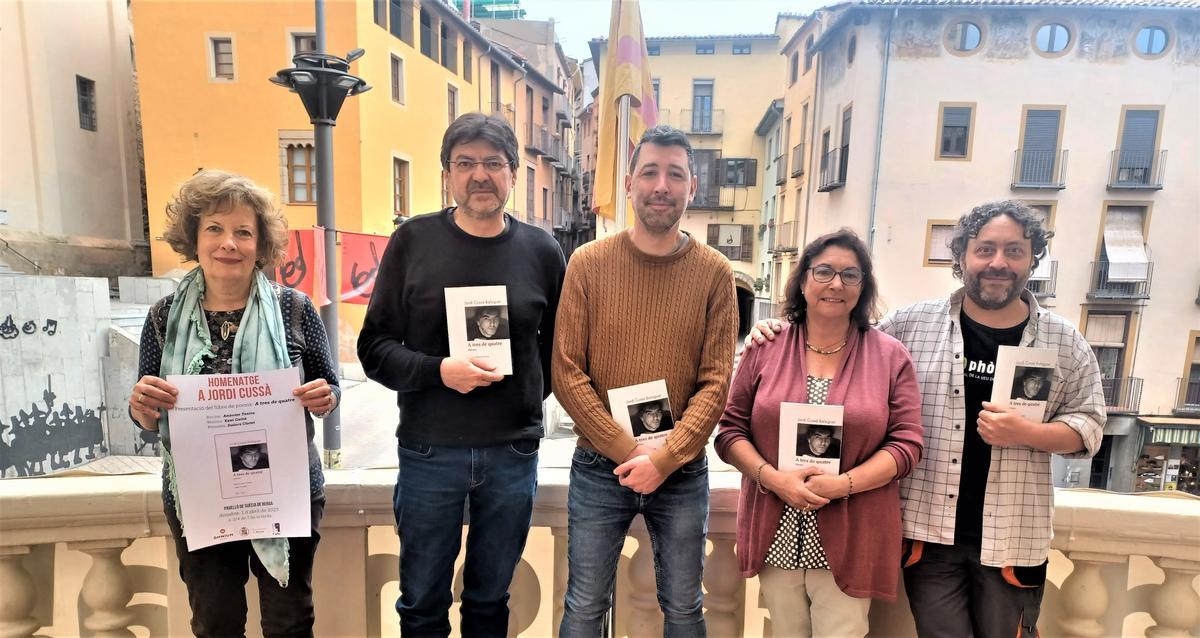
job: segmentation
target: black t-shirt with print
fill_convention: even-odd
[[[1028,320],[1010,328],[996,329],[975,322],[963,311],[960,315],[964,346],[964,373],[966,417],[964,427],[964,448],[959,483],[959,500],[956,511],[955,545],[981,546],[984,500],[991,459],[991,447],[978,434],[977,421],[983,402],[990,400],[994,377],[995,359],[1000,345],[1018,346]]]

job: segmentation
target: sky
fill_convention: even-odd
[[[645,35],[649,37],[677,35],[715,35],[769,33],[774,31],[776,15],[781,12],[805,13],[835,2],[828,0],[640,0]],[[543,20],[553,18],[556,23],[556,32],[566,54],[580,60],[590,57],[587,41],[596,37],[607,37],[612,0],[520,0],[521,7],[527,11],[526,19]]]

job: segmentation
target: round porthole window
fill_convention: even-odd
[[[1035,44],[1038,50],[1047,54],[1059,54],[1065,51],[1070,44],[1071,36],[1069,29],[1060,23],[1047,23],[1038,28],[1035,37]]]
[[[1169,36],[1165,28],[1153,25],[1144,27],[1138,32],[1135,41],[1135,48],[1142,56],[1151,57],[1157,57],[1162,55],[1166,50],[1169,44]]]
[[[980,46],[982,38],[981,30],[976,24],[966,21],[962,21],[951,26],[947,34],[948,44],[954,50],[960,52],[970,52],[975,50]]]

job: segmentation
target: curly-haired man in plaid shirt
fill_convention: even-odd
[[[1045,254],[1050,233],[1032,209],[1016,200],[982,204],[960,218],[950,241],[954,275],[963,281],[963,287],[948,297],[919,303],[892,312],[877,327],[902,341],[910,349],[922,390],[926,443],[922,462],[901,485],[904,533],[908,547],[904,557],[906,590],[920,637],[1035,637],[1052,531],[1053,499],[1050,454],[1087,459],[1099,450],[1106,416],[1098,363],[1086,340],[1067,320],[1039,306],[1024,286]],[[1058,353],[1043,424],[1030,421],[1009,408],[990,403],[996,356],[1000,345],[1050,348]],[[771,322],[760,322],[753,337],[760,343],[773,337]]]

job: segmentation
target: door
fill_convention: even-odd
[[[696,81],[693,88],[693,109],[691,127],[692,132],[706,133],[712,131],[712,117],[713,83],[709,81]]]

